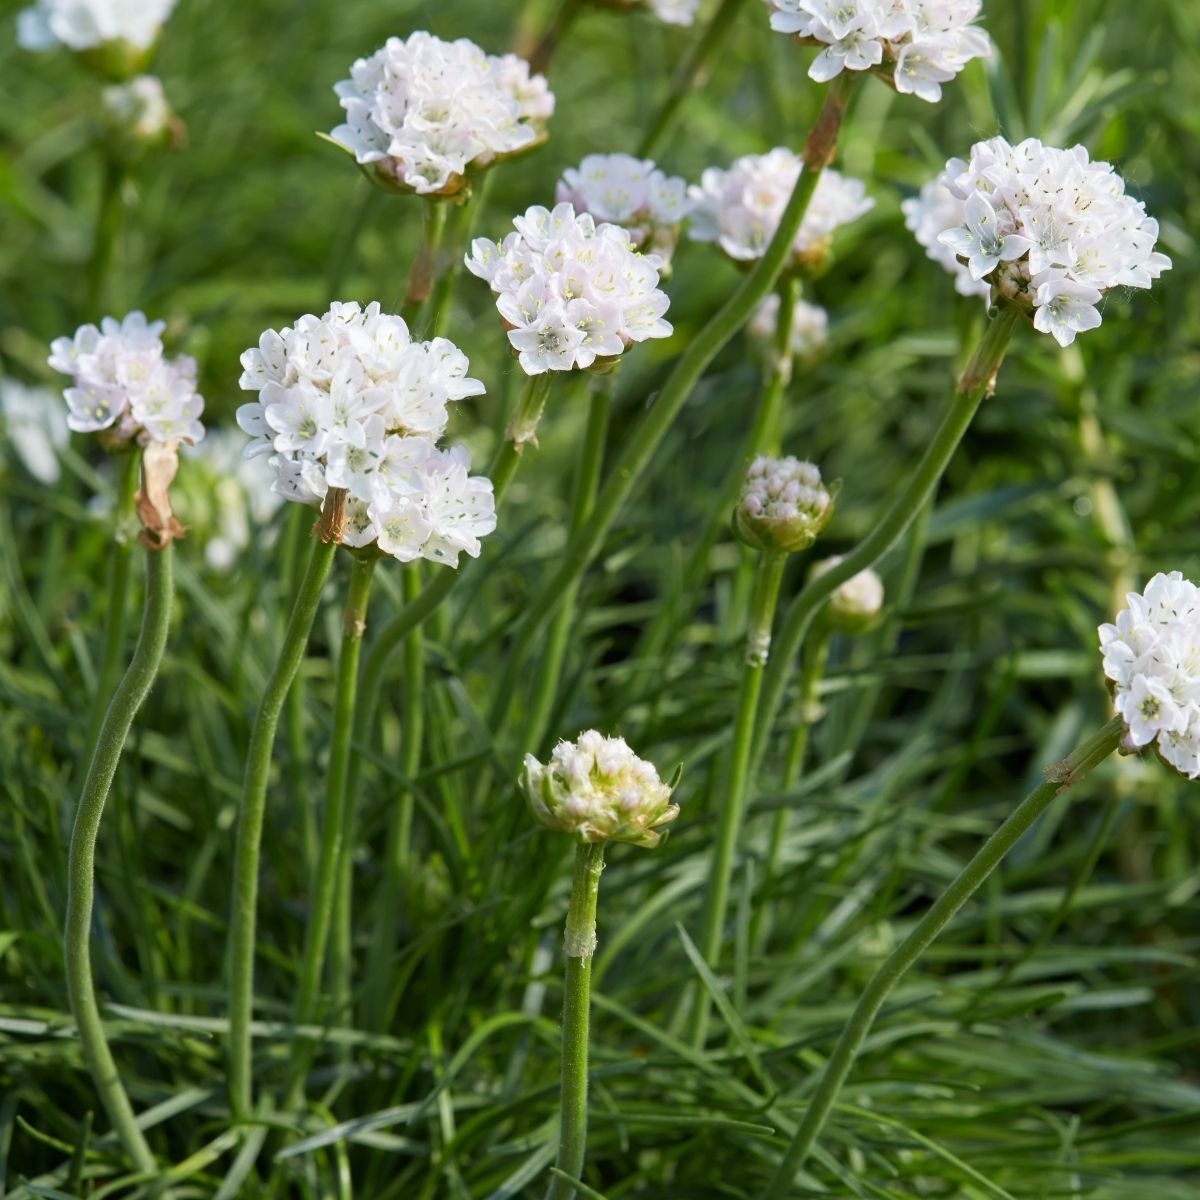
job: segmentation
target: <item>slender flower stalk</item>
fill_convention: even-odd
[[[127,167],[106,152],[102,170],[101,189],[92,249],[87,268],[87,295],[89,312],[95,312],[107,307],[107,296],[112,264],[123,221],[124,209],[124,189],[127,176]]]
[[[558,47],[582,12],[585,0],[561,0],[553,18],[535,47],[529,59],[531,71],[543,75],[548,69]]]
[[[342,638],[336,676],[333,726],[317,873],[312,887],[309,916],[299,976],[294,1024],[306,1025],[315,1019],[336,897],[341,859],[349,856],[350,846],[346,843],[347,821],[347,789],[359,662],[376,555],[370,551],[354,558],[343,620]],[[303,1093],[303,1081],[314,1050],[310,1044],[299,1042],[294,1046],[287,1090],[286,1108],[296,1107]]]
[[[229,1082],[230,1100],[236,1119],[248,1121],[252,1112],[252,1053],[250,1027],[252,1016],[259,864],[272,748],[282,707],[302,660],[309,635],[338,542],[327,533],[316,538],[304,578],[297,593],[276,664],[264,692],[252,730],[239,809],[235,846],[231,910],[229,1009]],[[332,491],[318,530],[328,530],[344,519],[345,491]]]
[[[67,911],[64,934],[64,955],[70,1006],[77,1025],[84,1060],[118,1137],[139,1172],[157,1173],[156,1161],[139,1127],[104,1033],[90,967],[90,930],[94,902],[95,848],[104,808],[133,720],[148,695],[159,670],[168,635],[173,591],[171,546],[169,539],[161,549],[147,548],[145,600],[140,634],[129,667],[112,697],[81,792],[69,848]]]
[[[793,1193],[795,1173],[806,1163],[875,1020],[891,992],[971,896],[979,889],[1016,843],[1060,795],[1079,782],[1118,748],[1126,729],[1123,718],[1115,717],[1062,761],[1047,769],[1045,781],[1033,790],[968,863],[899,946],[888,957],[868,983],[825,1066],[803,1118],[781,1162],[759,1200],[782,1200]]]
[[[432,293],[447,220],[446,203],[438,198],[426,198],[421,201],[421,241],[411,266],[401,316],[411,328],[419,311]]]
[[[908,529],[940,480],[983,399],[994,390],[995,379],[1021,314],[1006,304],[998,308],[957,385],[947,412],[908,483],[870,533],[833,568],[809,582],[789,606],[781,629],[776,652],[764,678],[760,718],[754,736],[753,763],[757,766],[782,702],[788,679],[814,617],[837,589],[854,576],[876,564]]]

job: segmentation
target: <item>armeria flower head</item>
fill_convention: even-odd
[[[161,81],[156,76],[142,75],[124,83],[109,85],[102,93],[101,112],[106,142],[118,158],[126,162],[134,161],[148,152],[182,140],[183,127],[167,100]]]
[[[372,303],[365,308],[353,303],[336,303],[324,316],[305,315],[289,328],[265,331],[257,346],[242,354],[242,389],[259,392],[258,400],[239,407],[237,422],[253,439],[245,455],[272,454],[276,490],[287,499],[319,506],[330,487],[348,492],[345,544],[359,548],[371,545],[403,562],[420,557],[457,566],[461,551],[477,557],[481,538],[496,528],[491,481],[468,475],[469,459],[465,448],[439,449],[435,444],[446,428],[449,402],[483,393],[483,385],[468,376],[468,358],[445,338],[413,343],[406,323]]]
[[[60,44],[79,54],[104,74],[120,79],[133,75],[149,56],[161,26],[174,8],[175,0],[39,0],[18,15],[17,34],[19,45],[28,50],[45,50]]]
[[[869,631],[877,625],[883,609],[884,591],[882,581],[874,570],[867,568],[842,583],[830,596],[826,610],[826,620],[835,631],[846,634],[859,634]],[[810,571],[810,579],[817,579],[842,562],[842,556],[832,556],[815,564]]]
[[[1148,288],[1172,262],[1156,249],[1158,222],[1148,216],[1142,203],[1125,194],[1125,183],[1107,162],[1092,162],[1082,145],[1069,150],[1051,148],[1032,138],[1013,146],[999,137],[975,144],[968,162],[952,158],[936,184],[938,206],[908,208],[909,222],[934,258],[945,262],[932,244],[933,220],[945,222],[936,242],[954,255],[960,291],[966,290],[963,274],[1032,314],[1035,329],[1052,335],[1063,347],[1071,344],[1078,333],[1100,326],[1099,301],[1113,287]]]
[[[941,180],[937,179],[925,184],[917,197],[908,198],[901,203],[906,226],[925,249],[928,256],[954,276],[956,290],[963,296],[978,296],[990,301],[991,286],[986,280],[974,278],[967,266],[950,247],[940,240],[941,232],[963,222],[963,201],[955,196]]]
[[[798,299],[794,306],[789,342],[791,357],[802,363],[811,363],[821,356],[828,342],[829,319],[826,310],[819,306]],[[778,294],[773,292],[763,300],[747,325],[747,333],[760,349],[768,346],[775,338],[780,302]]]
[[[941,84],[952,80],[970,60],[991,55],[991,42],[984,31],[973,24],[982,7],[982,0],[765,0],[771,11],[771,28],[822,48],[808,71],[811,79],[828,82],[844,70],[876,72],[898,90],[934,103],[941,98]]]
[[[352,153],[376,181],[386,186],[423,195],[452,195],[462,191],[468,174],[542,142],[545,123],[554,111],[554,98],[541,75],[531,75],[527,62],[513,55],[492,56],[465,38],[447,43],[421,30],[404,39],[392,37],[378,52],[353,64],[350,78],[334,86],[347,120],[332,131],[332,139]]]
[[[29,386],[12,379],[0,379],[0,419],[4,436],[30,475],[47,486],[57,483],[61,475],[60,453],[69,443],[69,431],[61,403],[50,389]]]
[[[196,363],[189,355],[167,359],[161,339],[164,321],[149,323],[141,312],[133,312],[120,321],[106,316],[98,327],[85,324],[71,337],[60,337],[51,344],[50,367],[72,378],[72,385],[63,392],[69,409],[67,424],[75,432],[102,432],[113,442],[197,443],[205,436],[200,418],[205,404],[196,391]]]
[[[682,178],[666,176],[652,161],[618,153],[588,155],[577,168],[567,168],[557,186],[556,201],[570,203],[577,213],[588,213],[598,222],[608,222],[629,229],[634,247],[658,254],[668,264],[678,241],[680,227],[690,208],[687,185]]]
[[[734,515],[734,528],[741,540],[760,551],[789,553],[803,550],[811,546],[832,515],[837,488],[825,488],[818,467],[793,457],[775,458],[760,456],[754,460],[747,471]]]
[[[593,0],[598,6],[625,11],[633,11],[639,9],[648,9],[659,19],[665,23],[682,26],[690,26],[694,21],[700,6],[700,0]]]
[[[674,330],[664,317],[670,302],[659,286],[661,257],[635,251],[629,231],[614,224],[597,224],[589,213],[577,214],[570,203],[559,203],[552,211],[536,205],[514,220],[515,230],[499,245],[487,239],[475,239],[466,260],[467,268],[490,284],[522,369],[529,375],[606,365],[636,342],[669,336]]]
[[[608,738],[591,729],[581,734],[575,742],[560,741],[546,765],[526,754],[520,783],[536,821],[549,828],[568,833],[581,842],[623,842],[647,848],[657,847],[662,838],[661,828],[675,819],[680,809],[671,800],[672,786],[662,782],[654,765],[639,758],[622,738]]]
[[[1127,607],[1118,614],[1115,623],[1098,627],[1104,673],[1113,684],[1115,708],[1127,724],[1129,744],[1139,748],[1153,743],[1161,760],[1191,780],[1200,775],[1200,589],[1177,571],[1155,575],[1142,593],[1128,593]]]
[[[787,148],[776,148],[763,155],[748,155],[738,159],[726,170],[714,167],[704,170],[700,184],[689,189],[693,203],[689,236],[696,241],[715,242],[733,260],[746,263],[761,257],[775,232],[803,167],[800,158]],[[789,268],[800,269],[817,265],[824,258],[835,229],[870,211],[875,202],[866,196],[864,184],[828,168],[823,171],[793,245]]]

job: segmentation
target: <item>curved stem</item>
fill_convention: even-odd
[[[562,1028],[559,1145],[555,1165],[570,1177],[579,1178],[582,1173],[586,1152],[590,986],[592,959],[596,944],[596,917],[600,876],[604,865],[604,843],[577,845],[571,896],[565,931],[566,961]],[[545,1200],[567,1200],[575,1194],[575,1188],[568,1182],[556,1176],[551,1181]]]
[[[365,628],[370,589],[376,558],[356,556],[353,561],[336,676],[333,726],[317,873],[311,892],[310,908],[298,985],[294,1024],[298,1026],[311,1023],[315,1018],[335,904],[341,860],[352,852],[346,841],[347,791],[360,652]],[[294,1046],[285,1103],[288,1109],[294,1108],[302,1099],[304,1078],[314,1049],[307,1043]]]
[[[122,195],[127,169],[107,154],[104,159],[100,200],[91,256],[88,264],[87,279],[88,310],[90,315],[97,317],[106,304],[110,270],[123,219],[124,204]]]
[[[591,517],[567,549],[560,566],[522,620],[513,650],[514,662],[522,659],[571,582],[583,573],[598,552],[615,518],[634,490],[669,429],[712,359],[745,323],[775,283],[790,258],[792,246],[826,163],[832,156],[854,79],[847,78],[854,73],[845,71],[829,85],[823,108],[806,144],[804,166],[774,234],[761,259],[715,316],[693,337],[646,416],[630,436],[601,489]]]
[[[724,798],[721,805],[706,900],[700,949],[709,966],[717,970],[721,953],[733,867],[744,814],[750,763],[750,749],[764,670],[768,657],[772,628],[786,555],[778,552],[768,552],[760,556],[756,580]],[[698,989],[694,992],[691,1028],[693,1046],[701,1047],[705,1042],[711,1002],[707,989]]]
[[[950,406],[907,485],[870,533],[836,565],[807,584],[790,606],[781,630],[777,650],[764,681],[761,717],[754,738],[754,763],[759,761],[781,703],[790,672],[814,617],[839,585],[878,562],[908,529],[937,485],[985,396],[991,393],[1001,363],[1015,329],[1023,317],[1014,308],[1002,307],[994,316],[958,384]]]
[[[683,103],[689,94],[702,83],[711,62],[720,47],[725,44],[729,30],[745,0],[723,0],[699,41],[695,43],[676,70],[668,96],[656,114],[639,147],[638,156],[645,158],[653,157],[674,122]]]
[[[1046,780],[1031,793],[973,857],[894,952],[881,965],[865,989],[826,1064],[805,1115],[774,1176],[762,1194],[760,1200],[779,1200],[791,1192],[795,1173],[804,1165],[817,1139],[879,1011],[894,987],[1025,833],[1058,796],[1085,777],[1117,748],[1124,733],[1124,721],[1116,716],[1063,761],[1046,770]]]
[[[296,598],[275,666],[262,697],[251,734],[236,833],[231,906],[229,1010],[229,1086],[231,1107],[237,1119],[248,1120],[252,1111],[252,1073],[250,1025],[253,1006],[254,960],[259,863],[272,749],[282,706],[300,665],[338,542],[315,540],[308,566]],[[325,505],[338,505],[338,499],[332,491]]]
[[[130,663],[108,706],[81,794],[72,831],[69,851],[67,909],[64,933],[64,955],[70,1004],[78,1029],[83,1057],[117,1135],[139,1171],[157,1173],[156,1161],[139,1127],[104,1034],[90,966],[90,932],[94,898],[95,848],[103,811],[131,725],[158,673],[168,636],[173,587],[171,545],[146,552],[146,587],[141,631]]]

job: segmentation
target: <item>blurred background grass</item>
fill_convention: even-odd
[[[985,17],[1001,55],[964,73],[937,107],[864,87],[836,165],[866,179],[877,208],[839,236],[833,265],[805,291],[832,314],[831,355],[791,386],[786,447],[845,481],[838,514],[818,550],[836,552],[867,528],[922,446],[983,308],[960,297],[904,230],[898,202],[979,137],[1037,135],[1112,160],[1159,221],[1175,267],[1152,292],[1107,298],[1104,326],[1067,353],[1028,333],[1019,343],[918,534],[883,565],[894,607],[887,627],[855,645],[835,643],[808,779],[790,795],[772,788],[772,759],[738,878],[738,952],[724,974],[739,1019],[703,1056],[671,1040],[679,993],[693,973],[672,923],[695,930],[736,683],[744,602],[732,541],[715,547],[711,575],[662,655],[635,657],[637,638],[673,587],[754,411],[759,371],[739,340],[720,355],[587,580],[550,739],[596,723],[667,768],[684,760],[683,817],[663,852],[614,852],[602,894],[590,1183],[605,1197],[742,1197],[761,1187],[847,1011],[875,963],[1041,770],[1107,711],[1094,637],[1122,590],[1161,568],[1197,573],[1200,298],[1193,246],[1200,200],[1200,12],[1190,0],[990,0]],[[800,1196],[1182,1199],[1200,1194],[1197,794],[1151,762],[1115,762],[1039,826],[904,987],[875,1032]],[[564,847],[529,826],[511,786],[474,787],[483,765],[512,778],[511,738],[482,719],[506,660],[506,630],[555,565],[584,414],[581,397],[560,396],[486,555],[431,630],[426,748],[416,788],[421,865],[406,899],[390,1036],[373,1039],[336,1021],[287,1170],[289,1195],[459,1198],[540,1195],[555,1108],[559,930],[565,904]],[[388,36],[423,28],[500,51],[547,21],[549,5],[180,1],[155,64],[188,131],[187,148],[149,160],[132,183],[106,310],[166,317],[173,346],[198,356],[210,425],[232,422],[240,353],[259,333],[338,297],[398,306],[419,230],[418,205],[370,191],[344,156],[314,136],[339,120],[331,85]],[[230,572],[205,563],[211,502],[193,486],[169,662],[123,764],[102,841],[96,969],[137,1108],[165,1105],[154,1148],[175,1163],[213,1143],[225,1126],[219,1022],[231,831],[248,726],[283,623],[298,514],[280,513]],[[18,1195],[85,1194],[69,1166],[128,1195],[107,1144],[85,1122],[94,1095],[68,1036],[59,941],[66,829],[98,644],[109,528],[89,510],[95,448],[80,441],[56,491],[35,483],[7,448],[0,497],[0,1181]],[[82,322],[101,163],[90,143],[97,86],[64,55],[17,51],[7,3],[0,38],[0,369],[18,379],[47,381],[45,343]],[[559,105],[546,148],[495,173],[475,230],[498,238],[516,211],[550,198],[558,172],[592,150],[634,150],[692,33],[598,11],[581,19],[550,70]],[[341,565],[277,756],[261,908],[260,1015],[288,1019],[321,791]],[[692,97],[658,160],[683,176],[780,143],[798,148],[820,101],[803,52],[769,31],[758,0],[749,0],[702,93]],[[640,347],[623,367],[611,442],[620,444],[675,356],[737,279],[708,246],[683,245],[670,288],[675,339]],[[485,287],[465,277],[448,327],[490,394],[459,412],[454,429],[483,460],[517,379]],[[363,782],[364,836],[355,862],[359,912],[369,912],[386,814],[399,795],[397,681]],[[760,858],[770,810],[794,808],[783,876],[763,890]],[[179,1194],[213,1196],[234,1159],[221,1143]],[[278,1031],[260,1040],[260,1087],[279,1083],[288,1040]],[[382,570],[374,623],[399,604],[399,571]],[[381,1112],[375,1121],[321,1137],[324,1126]],[[260,1195],[256,1173],[242,1174],[229,1195]]]

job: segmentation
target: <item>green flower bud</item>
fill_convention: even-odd
[[[825,488],[817,466],[789,456],[781,459],[758,457],[748,469],[734,514],[734,530],[742,541],[759,551],[792,553],[809,548],[832,516],[837,487]]]

